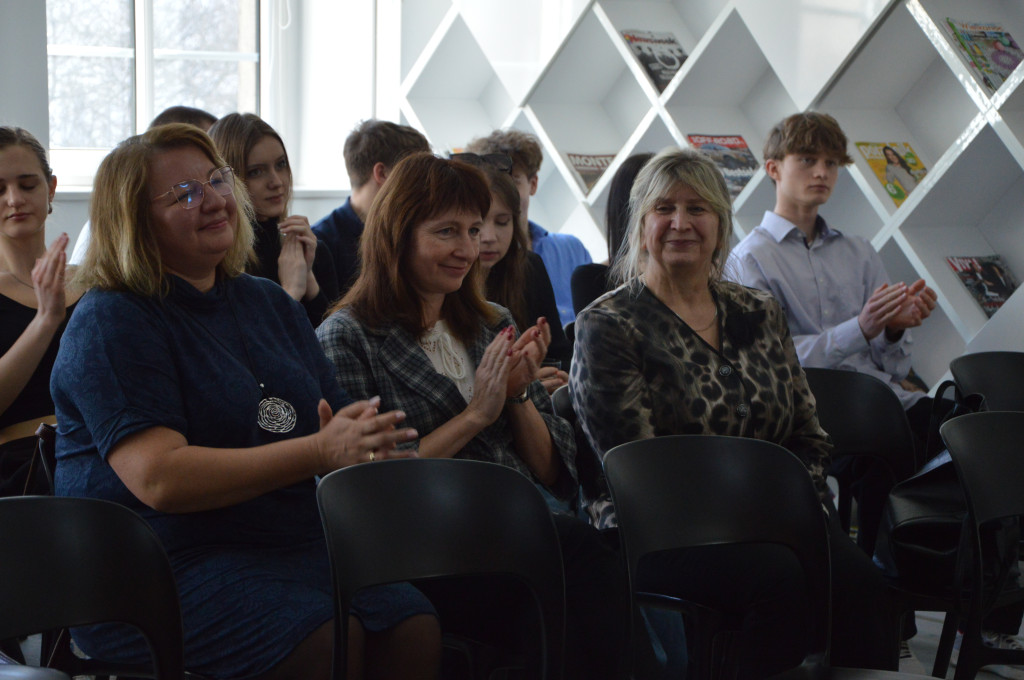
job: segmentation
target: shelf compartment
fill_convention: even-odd
[[[931,173],[934,164],[954,144],[978,113],[978,107],[939,54],[916,20],[904,6],[897,6],[827,87],[814,107],[836,117],[850,141],[849,149],[861,174],[867,179],[880,203],[891,215],[897,208],[854,144],[858,141],[881,142],[908,142]]]
[[[689,3],[690,13],[698,23],[697,30],[692,30],[680,12],[684,5],[664,1],[652,0],[605,0],[599,4],[612,25],[619,40],[624,40],[621,32],[625,30],[648,31],[662,33],[671,33],[689,58],[710,22],[706,22],[706,17],[698,17],[692,10],[692,6],[700,3]],[[630,48],[625,46],[630,59],[637,62],[638,68],[634,71],[651,83],[655,95],[660,96],[660,92],[633,54]],[[685,60],[673,79],[679,77],[686,67]]]
[[[529,219],[551,232],[561,232],[566,230],[571,219],[575,222],[574,232],[588,232],[587,228],[579,224],[580,216],[577,212],[580,202],[578,191],[574,191],[576,181],[571,182],[560,172],[557,161],[553,160],[559,154],[537,123],[536,118],[528,110],[521,110],[512,121],[511,127],[535,135],[540,143],[545,157],[538,172],[538,189],[530,201]],[[591,228],[597,230],[591,218]],[[595,249],[588,246],[593,255]]]
[[[451,0],[418,0],[414,2],[401,2],[401,20],[402,24],[401,41],[401,79],[404,81],[412,70],[451,9],[452,5]]]
[[[555,147],[566,153],[613,154],[618,152],[635,131],[651,107],[651,101],[628,66],[621,52],[612,42],[612,37],[592,10],[582,18],[530,95],[527,103]]]
[[[410,117],[418,118],[420,128],[425,130],[435,149],[461,148],[473,137],[484,135],[505,124],[515,108],[514,103],[474,37],[461,17],[456,17],[407,93],[406,99],[411,110]]]
[[[1014,86],[1009,81],[995,93],[984,84],[981,76],[976,69],[967,66],[961,58],[962,50],[950,34],[946,18],[975,23],[993,23],[1000,24],[1004,30],[1009,32],[1019,46],[1024,38],[1024,6],[1002,0],[972,0],[968,2],[961,0],[911,0],[914,9],[929,18],[955,55],[959,64],[977,86],[984,99],[994,99],[1003,95],[1003,91]]]
[[[668,147],[677,147],[678,143],[661,117],[655,115],[634,144],[627,146],[622,150],[594,188],[588,199],[591,208],[590,212],[594,215],[598,230],[602,235],[602,239],[607,237],[605,217],[611,182],[615,174],[627,158],[637,153],[648,153],[655,154]]]
[[[945,306],[941,302],[920,327],[911,329],[912,347],[912,363],[915,373],[921,377],[930,388],[939,383],[948,370],[948,365],[951,360],[962,353],[965,347],[965,341],[951,321]],[[878,252],[891,282],[903,282],[910,284],[921,277],[902,248],[903,239],[895,238],[887,241]],[[931,281],[926,278],[926,284],[934,288]]]
[[[665,108],[684,140],[689,134],[741,135],[759,157],[766,132],[779,120],[798,109],[776,74],[760,50],[743,20],[734,9],[724,20],[714,35],[702,49],[690,57],[694,62],[675,84],[675,89],[665,103]]]
[[[1016,277],[1024,273],[1024,176],[1021,166],[991,126],[983,126],[957,157],[901,225],[900,231],[930,277],[951,313],[951,320],[965,340],[972,338],[989,319],[946,262],[946,257],[1000,254]]]
[[[589,5],[588,0],[459,0],[460,14],[478,41],[488,60],[516,103],[522,102],[551,58]]]

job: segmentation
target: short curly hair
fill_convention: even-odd
[[[484,137],[475,138],[467,145],[466,150],[481,155],[495,153],[506,154],[512,158],[513,164],[513,172],[518,170],[524,173],[529,178],[538,174],[543,159],[543,155],[539,141],[534,135],[515,129],[496,130]]]

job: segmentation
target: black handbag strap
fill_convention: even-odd
[[[977,393],[964,394],[958,384],[952,380],[946,380],[941,383],[936,390],[931,406],[928,433],[926,444],[927,459],[945,448],[938,429],[945,421],[958,416],[987,410],[984,395]],[[944,395],[948,392],[951,387],[953,391],[953,407],[948,409],[948,403]]]

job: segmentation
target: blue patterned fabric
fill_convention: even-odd
[[[102,498],[126,505],[147,519],[164,543],[174,570],[182,606],[186,667],[207,677],[243,678],[267,671],[333,614],[330,573],[312,479],[273,491],[248,501],[214,510],[182,514],[161,513],[141,503],[121,482],[105,458],[125,436],[160,425],[182,433],[190,444],[211,447],[251,447],[318,431],[317,404],[322,395],[335,410],[349,402],[316,340],[304,309],[273,282],[244,275],[221,282],[205,295],[178,278],[170,277],[170,292],[164,299],[146,298],[128,293],[92,290],[83,297],[63,339],[52,376],[51,387],[58,416],[57,491],[60,495]],[[110,661],[145,661],[149,656],[140,638],[118,626],[104,625],[75,630],[74,639],[87,654]],[[261,396],[256,374],[270,395],[288,400],[297,410],[297,426],[287,434],[271,434],[255,425]],[[383,619],[394,625],[409,615],[434,611],[424,597],[407,585],[397,587],[409,597],[385,593]],[[372,598],[362,602],[364,612],[377,616]]]

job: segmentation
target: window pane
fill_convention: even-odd
[[[47,24],[47,45],[103,46],[112,47],[132,47],[133,15],[132,9],[133,4],[132,0],[46,0]]]
[[[50,139],[50,148],[109,148],[133,133],[134,120],[133,80],[134,76],[133,60],[129,58],[100,57],[52,56],[48,58]]]
[[[196,107],[209,112],[218,117],[234,111],[257,112],[257,64],[250,62],[175,58],[171,59],[157,59],[154,64],[154,111],[159,112],[170,106],[183,105]]]
[[[155,48],[196,51],[239,52],[255,52],[257,41],[257,0],[153,0],[153,31]]]

